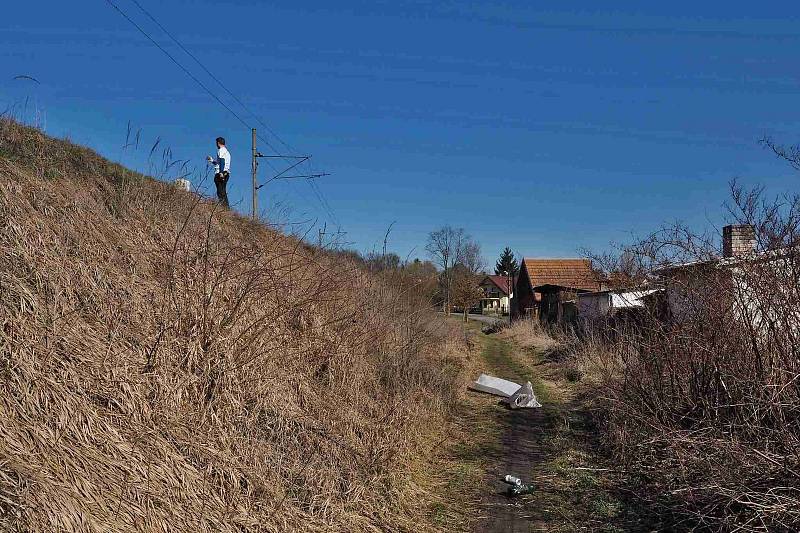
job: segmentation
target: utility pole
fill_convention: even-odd
[[[509,321],[511,320],[511,306],[514,287],[513,286],[513,273],[510,269],[505,272],[507,277],[507,290],[508,294],[507,296]]]
[[[318,230],[319,234],[318,240],[318,244],[319,248],[322,248],[323,244],[323,240],[326,233],[326,231],[327,223],[325,223],[323,227]]]
[[[342,232],[341,227],[338,227],[336,232],[335,235],[334,242],[334,246],[339,249],[342,245],[342,241],[341,243],[340,239],[342,236],[347,234],[348,233],[343,231]]]
[[[252,219],[255,221],[258,217],[257,194],[257,153],[258,155],[256,144],[257,136],[256,129],[252,127],[252,162],[251,166],[252,178]]]

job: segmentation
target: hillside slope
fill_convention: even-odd
[[[445,429],[442,421],[455,396],[462,367],[434,320],[412,293],[369,276],[354,265],[217,208],[215,204],[127,170],[84,149],[4,119],[0,123],[0,363],[0,531],[135,531],[420,530],[428,496],[413,473]]]

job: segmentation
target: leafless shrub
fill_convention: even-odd
[[[712,235],[697,235],[681,225],[666,227],[624,250],[651,287],[661,287],[660,301],[648,306],[636,327],[619,329],[614,336],[602,336],[602,345],[584,349],[583,359],[592,353],[608,372],[601,373],[603,384],[609,388],[609,435],[620,458],[651,487],[653,504],[666,506],[686,521],[683,526],[736,531],[793,530],[800,528],[800,315],[800,257],[797,252],[798,197],[766,198],[761,190],[745,191],[733,183],[731,213],[735,222],[754,226],[758,249],[735,258],[720,259],[718,240]]]

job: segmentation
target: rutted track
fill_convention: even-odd
[[[565,381],[560,364],[544,360],[542,353],[520,347],[501,335],[483,335],[473,330],[473,336],[482,344],[482,365],[485,372],[522,383],[531,381],[543,407],[539,409],[510,410],[498,404],[496,396],[474,394],[467,399],[474,414],[471,421],[476,429],[472,434],[472,449],[481,456],[484,472],[479,505],[480,517],[473,525],[474,531],[496,533],[598,531],[656,531],[636,506],[630,507],[630,498],[620,490],[611,465],[598,453],[597,432],[589,412],[591,403],[581,396],[581,387]],[[534,485],[534,494],[515,497],[506,495],[507,486],[501,479],[505,474],[513,474]],[[480,425],[475,418],[490,418]]]

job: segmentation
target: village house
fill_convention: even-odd
[[[524,258],[521,265],[512,300],[512,318],[533,317],[548,322],[560,321],[565,319],[569,320],[577,316],[577,294],[587,292],[598,291],[602,289],[600,278],[593,268],[589,259],[559,258]]]
[[[582,322],[590,322],[600,319],[634,318],[643,313],[667,321],[693,320],[712,310],[731,313],[731,317],[750,327],[760,328],[767,325],[794,321],[792,327],[799,329],[800,320],[786,318],[787,310],[780,307],[788,287],[798,287],[800,266],[793,247],[757,252],[754,227],[747,225],[730,225],[723,228],[722,257],[666,266],[655,270],[646,284],[641,286],[581,293],[577,295],[578,314]]]
[[[723,228],[722,257],[664,267],[654,271],[646,285],[626,287],[604,279],[586,259],[541,259],[525,258],[522,262],[511,303],[512,318],[533,317],[547,323],[572,323],[611,319],[616,320],[634,319],[644,313],[649,313],[662,319],[683,320],[704,312],[710,307],[729,308],[741,319],[757,327],[769,321],[780,321],[769,295],[775,292],[768,282],[778,285],[800,267],[794,264],[799,262],[789,250],[771,250],[757,253],[754,228],[747,225],[730,225]]]
[[[481,313],[485,315],[508,315],[510,311],[509,305],[511,296],[511,291],[509,285],[511,278],[507,276],[499,275],[486,275],[480,283],[480,287],[483,292],[484,296],[481,300]]]
[[[729,308],[741,319],[757,327],[765,321],[774,321],[783,319],[774,315],[774,302],[770,302],[783,286],[795,286],[796,259],[792,249],[780,249],[757,252],[754,227],[747,225],[728,225],[723,228],[722,258],[699,261],[665,267],[655,271],[656,279],[664,289],[668,318],[675,320],[689,319],[707,310],[710,305]]]

